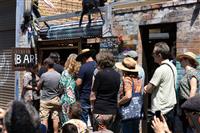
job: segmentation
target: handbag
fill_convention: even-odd
[[[141,118],[143,114],[142,111],[143,101],[142,94],[139,92],[135,93],[134,88],[134,83],[133,81],[132,90],[132,97],[129,102],[128,102],[123,105],[122,104],[121,111],[122,120],[136,119]]]

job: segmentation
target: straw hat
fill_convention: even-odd
[[[129,57],[125,57],[122,62],[117,62],[115,65],[118,69],[129,72],[138,72],[137,63],[133,58]]]
[[[199,64],[199,63],[196,58],[198,57],[193,53],[191,52],[186,52],[183,54],[181,54],[177,56],[177,60],[179,61],[183,58],[186,58],[193,61],[195,66],[198,66]]]
[[[93,57],[95,53],[95,51],[93,50],[88,49],[84,49],[82,50],[81,50],[80,54],[77,56],[76,61],[81,61],[84,56],[89,56]]]

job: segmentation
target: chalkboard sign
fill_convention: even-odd
[[[112,36],[114,37],[107,37],[101,38],[100,45],[100,51],[111,51],[109,52],[113,53],[114,56],[116,61],[120,61],[123,57],[122,58],[121,51],[122,45],[118,38],[119,37]]]

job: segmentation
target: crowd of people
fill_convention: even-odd
[[[8,107],[6,111],[0,109],[0,124],[1,132],[6,133],[47,133],[51,130],[55,133],[61,132],[64,133],[85,133],[89,132],[100,133],[141,133],[141,121],[145,116],[143,101],[144,96],[151,94],[151,109],[148,113],[147,124],[148,133],[154,132],[157,133],[196,133],[200,132],[200,72],[196,69],[199,64],[194,53],[188,52],[178,55],[176,59],[181,63],[181,65],[185,70],[185,74],[179,82],[177,88],[177,70],[175,65],[169,59],[170,47],[164,42],[160,42],[155,44],[152,55],[155,63],[159,64],[148,84],[145,86],[145,74],[144,70],[137,62],[138,56],[137,52],[132,50],[124,53],[124,57],[121,62],[116,62],[112,53],[108,51],[101,51],[96,54],[94,50],[84,49],[78,55],[73,53],[69,55],[63,67],[59,62],[59,54],[55,52],[50,53],[49,57],[43,61],[43,66],[39,68],[33,63],[28,64],[24,75],[24,79],[22,93],[20,101],[13,101]],[[175,119],[178,116],[182,126],[182,131],[177,131],[175,127]],[[49,119],[54,124],[50,125]]]

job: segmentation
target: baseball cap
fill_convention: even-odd
[[[133,58],[139,57],[138,56],[138,55],[136,51],[132,50],[131,50],[127,52],[122,55],[127,56]]]

